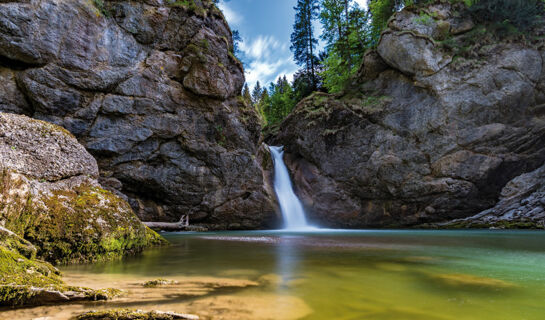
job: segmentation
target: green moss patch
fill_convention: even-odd
[[[151,288],[162,286],[178,284],[178,283],[179,282],[170,280],[159,278],[160,279],[156,279],[148,281],[142,284],[144,286],[142,287]]]
[[[38,257],[56,264],[91,262],[116,259],[125,255],[139,252],[147,247],[167,243],[159,235],[142,224],[133,212],[128,203],[112,193],[85,181],[75,187],[55,190],[43,189],[40,194],[31,197],[29,192],[25,193],[28,198],[22,198],[13,190],[23,190],[24,186],[20,179],[21,175],[12,175],[3,171],[0,183],[0,200],[1,217],[6,227],[36,246]],[[25,252],[24,247],[29,244],[19,244],[18,252]]]
[[[125,309],[121,309],[117,310],[97,311],[91,311],[87,313],[81,315],[76,318],[79,320],[103,320],[107,319],[116,320],[163,320],[186,319],[190,320],[195,319],[199,319],[199,317],[194,315],[173,313],[174,312],[164,312],[156,311],[146,312],[138,310],[138,311],[131,310]]]
[[[163,239],[150,229],[142,225],[127,203],[110,192],[97,187],[82,185],[70,191],[59,190],[42,199],[45,207],[38,206],[30,208],[29,212],[35,220],[25,229],[25,237],[39,247],[38,255],[56,263],[90,262],[108,260],[119,258],[128,253],[134,253],[142,251],[146,246],[161,244]]]

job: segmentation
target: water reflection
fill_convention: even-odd
[[[296,246],[296,241],[299,236],[285,235],[280,237],[281,241],[279,243],[276,247],[276,252],[277,272],[280,276],[282,281],[280,285],[279,290],[286,290],[286,287],[289,282],[296,279],[301,255],[300,248]]]

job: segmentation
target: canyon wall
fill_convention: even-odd
[[[420,226],[470,217],[496,205],[503,189],[510,180],[541,167],[545,161],[545,49],[543,38],[545,31],[542,25],[523,37],[515,34],[501,35],[489,26],[477,25],[471,18],[464,5],[438,2],[426,7],[411,6],[395,14],[381,38],[377,48],[366,53],[361,69],[345,92],[337,95],[315,94],[300,103],[282,124],[280,133],[268,139],[273,143],[286,145],[288,164],[292,171],[300,195],[312,219],[322,226],[351,228]],[[543,204],[537,200],[530,202],[542,209],[529,219],[520,213],[513,226],[544,228]],[[517,210],[524,203],[510,204]],[[528,189],[536,191],[539,185]],[[517,178],[519,182],[529,179]],[[495,215],[508,217],[505,213]]]
[[[0,111],[23,114],[59,125],[70,131],[97,160],[100,171],[100,183],[128,201],[143,221],[178,221],[182,215],[189,214],[191,224],[204,224],[215,229],[272,227],[277,222],[271,197],[265,190],[258,152],[261,126],[254,110],[239,98],[244,79],[242,65],[233,54],[232,34],[222,14],[210,0],[183,1],[144,0],[140,1],[22,0],[0,2]]]

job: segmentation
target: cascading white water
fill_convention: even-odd
[[[269,146],[273,158],[274,166],[274,187],[283,216],[286,230],[295,230],[312,229],[307,223],[304,210],[302,204],[294,192],[291,182],[288,170],[284,163],[283,158],[284,151],[282,146]]]

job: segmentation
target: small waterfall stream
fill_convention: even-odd
[[[294,192],[287,167],[284,163],[283,158],[284,151],[282,146],[269,146],[274,164],[274,187],[283,217],[286,230],[294,230],[313,229],[307,223],[304,210],[302,204]]]

